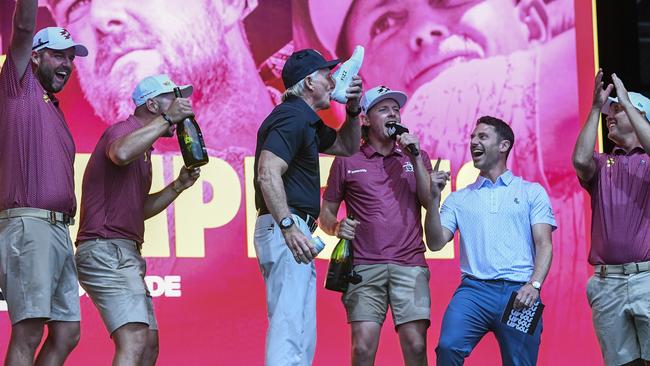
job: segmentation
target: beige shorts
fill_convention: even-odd
[[[389,304],[390,306],[395,326],[417,320],[430,320],[430,298],[429,281],[430,275],[428,267],[407,266],[392,264],[354,265],[355,271],[362,276],[362,281],[356,285],[350,284],[348,290],[341,297],[347,313],[348,322],[361,321],[369,321],[383,324]]]
[[[14,217],[0,219],[0,288],[6,300],[11,323],[15,324],[25,319],[44,318],[50,321],[80,321],[79,292],[72,245],[67,225],[59,222],[52,224],[48,220],[32,217]]]
[[[154,313],[152,298],[145,284],[146,263],[139,251],[134,241],[121,239],[97,239],[80,243],[76,252],[75,256],[79,277],[79,282],[98,309],[108,331],[110,335],[120,327],[128,323],[143,323],[148,325],[150,330],[157,330],[158,328]]]
[[[592,276],[589,280],[587,286],[587,297],[592,310],[592,315],[594,326],[606,365],[621,365],[640,358],[650,361],[650,271],[629,275],[609,275],[603,278],[597,275]]]

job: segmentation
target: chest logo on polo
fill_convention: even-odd
[[[43,99],[45,103],[49,103],[51,100],[48,94],[46,93],[43,94]]]
[[[614,165],[615,163],[615,159],[613,157],[609,157],[607,160],[607,167],[610,167]]]
[[[361,173],[365,173],[368,171],[365,169],[359,169],[355,170],[347,170],[347,174],[354,174]]]
[[[515,197],[514,199],[514,203],[517,204],[521,203],[520,202],[519,199]]]
[[[411,162],[408,162],[403,165],[403,167],[405,172],[414,172],[414,168]]]

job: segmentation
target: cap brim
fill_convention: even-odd
[[[323,64],[319,69],[327,68],[331,70],[332,69],[337,66],[340,62],[340,60],[338,59],[333,59],[335,60],[328,61]]]
[[[609,115],[609,111],[612,103],[618,103],[618,98],[608,97],[608,99],[603,105],[601,109],[601,113],[608,115]]]
[[[398,104],[401,109],[406,103],[407,99],[408,99],[406,94],[400,91],[391,91],[389,92],[384,94],[378,97],[374,100],[372,102],[367,108],[366,111],[370,110],[373,107],[380,102],[386,99],[391,99],[395,100]]]
[[[181,93],[183,96],[183,98],[189,98],[193,93],[193,86],[191,85],[184,85],[178,87],[181,89]]]
[[[55,44],[47,44],[35,50],[38,50],[46,48],[47,48],[55,50],[63,50],[71,48],[74,48],[75,52],[75,55],[79,57],[85,57],[89,55],[88,49],[84,46],[80,44],[74,44],[71,46],[68,44],[63,45],[59,45]]]

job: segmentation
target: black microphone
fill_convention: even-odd
[[[404,133],[409,133],[408,128],[398,123],[390,123],[387,125],[387,129],[389,136],[392,140],[396,140],[397,136],[398,136]],[[406,145],[406,149],[414,156],[419,156],[420,153],[414,143]]]

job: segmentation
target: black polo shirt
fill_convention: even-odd
[[[290,207],[306,212],[314,217],[318,217],[320,209],[320,191],[319,152],[326,150],[334,144],[336,137],[336,131],[325,125],[318,115],[300,98],[291,98],[276,107],[264,121],[258,130],[254,169],[255,200],[257,209],[267,209],[262,193],[257,182],[258,172],[258,161],[262,150],[266,150],[271,152],[282,159],[288,164],[288,168],[282,177],[287,198],[287,202]]]

